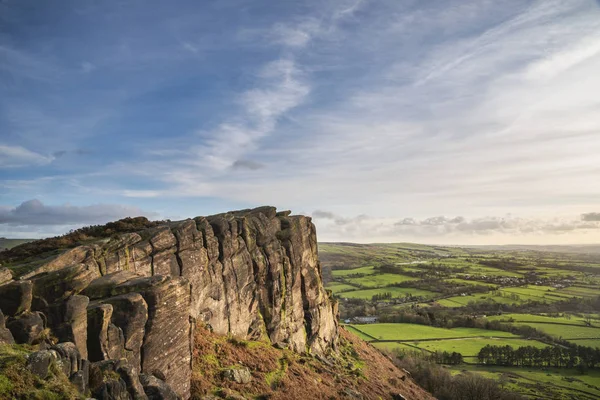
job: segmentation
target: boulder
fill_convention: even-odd
[[[41,351],[34,352],[29,355],[27,359],[26,366],[32,373],[43,379],[47,377],[49,372],[49,368],[52,362],[57,360],[56,352],[54,352],[47,350],[39,350]]]
[[[240,368],[234,367],[236,368],[229,368],[222,371],[223,378],[233,381],[240,384],[246,384],[250,382],[252,378],[249,368]]]
[[[147,396],[149,400],[178,400],[179,398],[175,392],[162,380],[152,375],[146,374],[140,374],[140,381]]]
[[[8,316],[13,317],[17,315],[31,310],[32,298],[32,283],[27,280],[18,280],[7,283],[0,286],[0,308],[5,315]]]
[[[88,268],[85,264],[78,264],[38,275],[31,278],[33,285],[33,295],[40,298],[44,299],[47,304],[56,303],[60,301],[64,301],[70,297],[79,293],[89,285],[92,281],[100,276],[100,272],[92,268]]]
[[[7,322],[7,327],[12,334],[16,343],[21,344],[33,344],[42,339],[42,333],[44,332],[45,324],[42,312],[26,312]]]
[[[89,302],[89,297],[78,295],[74,295],[66,301],[56,303],[46,308],[46,315],[48,319],[48,326],[60,342],[73,342],[77,347],[82,357],[87,359],[87,309]]]
[[[78,246],[62,253],[48,262],[23,276],[22,279],[29,279],[34,276],[63,269],[68,266],[77,265],[84,262],[84,260],[94,251],[93,246]]]
[[[5,323],[5,318],[1,310],[0,311],[0,344],[14,344],[15,342],[14,338],[10,330],[6,328]]]
[[[141,347],[144,341],[145,327],[148,317],[148,306],[140,293],[128,293],[125,294],[101,300],[101,304],[110,304],[112,307],[111,323],[120,328],[123,333],[125,356],[135,372],[137,373],[141,372]]]
[[[124,343],[125,341],[122,329],[112,323],[113,308],[112,304],[93,303],[87,309],[87,347],[89,360],[93,362],[112,359],[119,359],[125,356]]]
[[[2,285],[11,281],[13,277],[11,270],[5,267],[1,267],[0,265],[0,285]]]
[[[69,377],[82,369],[82,359],[78,349],[74,343],[70,342],[66,342],[64,343],[60,343],[51,347],[51,350],[53,350],[58,354],[59,358],[58,362],[62,369],[65,374]]]
[[[132,400],[131,396],[127,390],[126,383],[121,379],[109,379],[101,383],[99,388],[92,392],[95,399],[100,400]]]
[[[127,362],[126,360],[113,360],[115,359],[91,363],[90,370],[89,387],[91,391],[97,395],[112,399],[112,397],[105,397],[111,395],[120,398],[130,398],[136,400],[148,400],[140,381],[139,376]],[[123,388],[127,394],[121,393]]]
[[[120,271],[99,277],[91,282],[82,293],[93,300],[106,298],[133,292],[139,292],[167,279],[167,277],[162,276],[144,277],[130,271]]]
[[[139,378],[139,374],[129,365],[121,365],[117,368],[117,372],[121,377],[121,378],[125,383],[128,391],[132,399],[137,400],[148,400],[148,396],[146,395],[143,387],[141,383]]]

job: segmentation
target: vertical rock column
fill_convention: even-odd
[[[173,390],[185,399],[189,398],[190,394],[191,370],[191,342],[189,313],[190,309],[190,294],[188,281],[184,278],[172,278],[141,292],[148,306],[148,317],[142,349],[142,372],[148,374],[161,373]]]

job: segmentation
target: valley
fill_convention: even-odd
[[[448,247],[411,244],[379,244],[319,243],[319,252],[326,286],[340,302],[340,319],[347,329],[383,352],[399,357],[417,356],[441,365],[453,375],[475,374],[496,380],[504,388],[527,398],[590,399],[600,396],[600,260],[596,247],[488,247]]]

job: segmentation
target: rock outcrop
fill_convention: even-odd
[[[74,380],[108,398],[141,398],[159,393],[174,393],[183,398],[189,398],[192,366],[192,329],[196,323],[206,323],[214,332],[244,339],[268,339],[277,346],[322,356],[336,348],[338,335],[337,305],[331,301],[322,284],[315,228],[310,218],[277,211],[272,206],[166,223],[136,232],[124,233],[67,250],[17,279],[3,270],[0,285],[0,308],[6,318],[6,330],[0,317],[0,340],[26,343],[67,342],[69,354],[77,353],[76,368],[66,373]],[[86,371],[75,376],[81,369],[81,360],[91,362],[89,384]],[[38,354],[42,371],[48,354]],[[110,376],[114,379],[97,381],[94,376]],[[147,394],[140,393],[142,385]]]

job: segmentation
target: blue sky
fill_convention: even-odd
[[[62,1],[4,0],[0,10],[0,236],[25,237],[54,235],[75,227],[133,215],[176,219],[268,204],[313,216],[321,240],[434,242],[441,243],[592,243],[600,241],[600,73],[600,5],[594,0],[550,1],[413,1],[391,0],[250,1],[240,0],[200,1]]]

